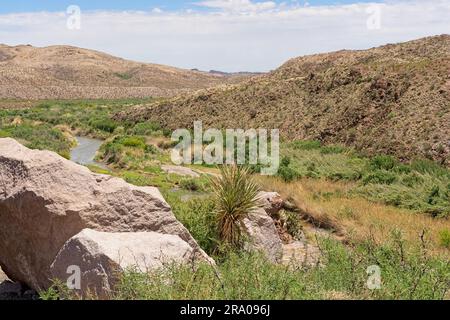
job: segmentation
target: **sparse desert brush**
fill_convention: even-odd
[[[235,248],[240,247],[242,238],[241,229],[242,231],[242,221],[250,212],[259,206],[257,197],[259,189],[258,185],[252,179],[249,169],[242,166],[231,165],[221,167],[221,176],[212,179],[212,188],[215,196],[217,220],[220,239],[225,243]]]
[[[428,215],[410,210],[373,202],[356,195],[352,192],[355,182],[334,182],[325,180],[309,179],[305,178],[290,184],[286,184],[282,180],[272,177],[258,177],[257,182],[265,189],[269,188],[280,193],[284,198],[289,199],[295,203],[310,221],[317,220],[316,225],[322,220],[322,226],[330,225],[332,230],[336,225],[348,241],[361,242],[370,235],[379,243],[383,244],[394,230],[401,230],[404,240],[411,245],[417,245],[420,241],[420,235],[424,232],[424,237],[428,243],[428,250],[434,254],[449,257],[449,252],[441,244],[440,234],[445,230],[450,230],[450,220],[445,218],[434,218]]]

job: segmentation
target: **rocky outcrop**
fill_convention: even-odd
[[[256,250],[261,252],[271,261],[275,263],[281,263],[285,265],[297,268],[314,266],[320,263],[321,252],[318,246],[308,241],[303,231],[298,235],[294,236],[288,232],[282,224],[283,218],[283,212],[290,211],[297,211],[295,205],[284,199],[276,192],[261,192],[257,195],[261,203],[261,208],[254,211],[243,221],[248,240],[245,247],[249,250]]]
[[[154,232],[177,236],[191,247],[197,258],[211,260],[201,249],[185,227],[174,216],[170,207],[156,188],[132,186],[121,179],[93,173],[88,169],[65,159],[52,152],[31,150],[21,145],[12,139],[0,139],[0,265],[11,280],[23,282],[35,290],[48,288],[51,278],[50,267],[61,248],[69,239],[84,229],[115,233],[130,232]]]
[[[67,241],[58,254],[50,269],[52,278],[59,279],[70,284],[77,294],[83,297],[91,295],[101,299],[108,298],[108,294],[114,291],[120,274],[127,270],[132,270],[145,273],[173,263],[188,264],[194,260],[195,256],[193,248],[179,237],[174,235],[168,235],[152,232],[122,233],[108,233],[85,229]]]
[[[257,195],[261,203],[261,208],[255,209],[243,220],[244,230],[248,238],[246,245],[247,250],[254,250],[262,252],[270,261],[277,263],[281,261],[283,250],[283,244],[274,221],[271,216],[281,210],[283,205],[283,201],[278,193],[261,192]]]

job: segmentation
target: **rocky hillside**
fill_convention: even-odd
[[[393,154],[405,160],[418,156],[424,156],[450,165],[450,35],[442,35],[399,44],[392,44],[363,51],[341,51],[292,59],[270,74],[251,79],[236,85],[205,90],[189,95],[134,108],[117,115],[117,119],[138,120],[146,119],[158,122],[170,128],[191,127],[194,120],[203,120],[205,126],[237,128],[260,127],[281,129],[282,135],[288,139],[316,139],[326,143],[342,143],[368,152]]]
[[[56,46],[41,48],[23,45],[13,47],[0,44],[0,98],[38,99],[117,98],[142,98],[152,96],[172,96],[186,91],[201,89],[229,81],[228,77],[159,65],[134,62],[111,56],[100,52],[68,46]]]

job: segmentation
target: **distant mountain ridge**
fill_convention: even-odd
[[[284,139],[316,139],[326,143],[342,143],[370,153],[381,153],[392,154],[406,160],[416,157],[426,157],[450,166],[450,35],[441,35],[398,44],[391,44],[367,50],[355,51],[343,50],[337,52],[300,57],[290,60],[269,74],[256,77],[235,85],[208,89],[192,94],[163,101],[121,112],[115,118],[135,121],[152,120],[172,129],[192,126],[194,120],[202,120],[205,127],[232,128],[279,128]]]
[[[161,65],[135,62],[112,56],[101,52],[69,46],[54,46],[39,48],[28,45],[10,46],[2,44],[0,48],[0,98],[35,99],[68,99],[81,98],[85,99],[94,98],[140,98],[152,96],[165,97],[226,83],[229,79],[204,72],[198,72]]]

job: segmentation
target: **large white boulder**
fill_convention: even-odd
[[[82,297],[93,296],[101,299],[108,298],[115,288],[120,276],[124,271],[131,270],[145,273],[156,270],[171,264],[188,264],[195,260],[195,256],[193,248],[179,237],[174,235],[168,235],[152,232],[120,233],[110,233],[100,232],[89,229],[85,229],[66,242],[58,254],[50,269],[53,278],[61,280]]]
[[[36,290],[46,289],[51,283],[50,266],[66,241],[86,228],[106,232],[155,232],[177,236],[188,244],[194,251],[197,258],[206,260],[210,259],[200,248],[188,231],[175,217],[157,188],[133,186],[120,179],[105,175],[94,174],[88,169],[63,158],[53,152],[30,150],[12,139],[0,139],[0,265],[11,280],[24,283]]]

